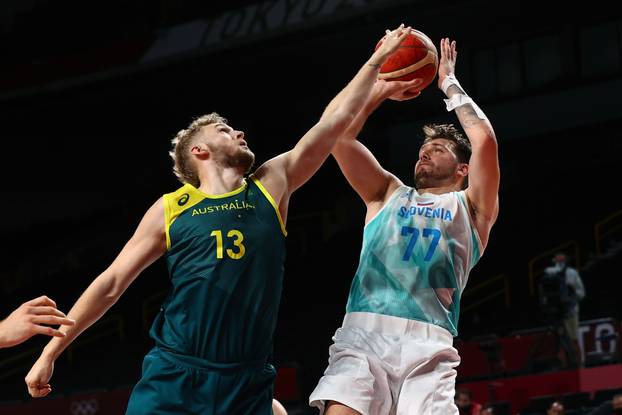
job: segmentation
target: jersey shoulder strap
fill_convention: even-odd
[[[165,219],[165,227],[167,250],[170,249],[171,243],[169,231],[170,227],[177,217],[186,210],[200,202],[206,197],[203,194],[190,184],[186,184],[174,192],[163,195]]]

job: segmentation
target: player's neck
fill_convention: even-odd
[[[419,183],[419,187],[415,186],[419,194],[429,193],[438,195],[462,190],[463,181],[461,180],[456,181],[449,178],[434,180],[423,180]]]
[[[200,172],[200,183],[199,190],[210,195],[219,195],[228,193],[241,187],[244,183],[244,178],[243,173],[240,169],[234,168],[207,168]]]
[[[458,185],[446,185],[444,186],[433,187],[429,187],[418,189],[417,188],[417,193],[422,194],[428,193],[438,195],[461,190]]]

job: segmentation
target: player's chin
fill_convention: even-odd
[[[416,170],[414,176],[414,181],[416,185],[415,187],[417,188],[430,187],[432,182],[432,180],[431,176],[424,171],[420,171]]]
[[[431,168],[429,164],[420,164],[415,167],[415,176],[420,177],[428,176],[431,172]]]
[[[242,147],[241,150],[244,158],[250,158],[254,163],[255,156],[253,152],[247,147]]]
[[[237,162],[238,165],[243,167],[246,173],[250,171],[253,166],[255,161],[255,157],[254,153],[247,148],[245,150],[241,151],[238,153]]]

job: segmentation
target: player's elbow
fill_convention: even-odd
[[[331,151],[331,154],[338,159],[344,156],[348,153],[349,142],[345,139],[343,137],[339,137],[339,138],[335,143]]]
[[[332,116],[325,120],[325,127],[330,130],[330,133],[340,136],[351,124],[356,114],[346,109],[338,108],[332,115]]]
[[[484,128],[476,132],[472,131],[469,132],[468,137],[474,151],[478,150],[483,151],[492,151],[497,152],[498,146],[496,136],[493,130],[488,128]]]
[[[98,277],[95,282],[97,285],[98,290],[101,297],[106,303],[111,304],[115,303],[125,290],[127,285],[123,283],[123,279],[117,269],[113,266],[111,266]]]

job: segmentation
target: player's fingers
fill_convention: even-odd
[[[423,83],[423,79],[419,78],[416,78],[408,82],[412,85],[411,86],[415,87],[418,86]]]
[[[33,306],[49,306],[56,307],[56,303],[51,299],[44,295],[29,301],[25,303]]]
[[[421,92],[420,91],[412,90],[406,90],[408,91],[403,91],[393,94],[388,98],[394,101],[404,101],[409,100],[415,98],[419,96]]]
[[[28,375],[25,379],[29,394],[33,397],[41,397],[43,392],[46,390],[51,389],[51,385],[49,384],[40,384],[37,380],[33,380],[29,378],[29,376]]]
[[[401,34],[404,29],[405,28],[403,23],[396,28],[397,29],[391,30],[387,30],[387,33],[394,33],[399,35],[400,34]]]
[[[51,387],[48,383],[47,385],[39,386],[29,386],[28,389],[30,395],[34,398],[39,398],[47,396],[52,391]]]
[[[400,101],[404,101],[413,99],[419,96],[421,92],[422,91],[406,91],[400,95],[397,100]]]
[[[33,333],[56,337],[64,337],[67,335],[66,334],[58,330],[51,327],[37,325],[33,325]]]
[[[421,84],[422,84],[423,80],[424,79],[418,78],[417,78],[407,81],[400,81],[400,89],[410,90],[411,89],[415,88]]]
[[[386,83],[390,91],[401,91],[406,90],[413,89],[419,86],[423,81],[421,78],[416,78],[411,80],[405,81],[391,81]]]
[[[66,317],[66,315],[61,311],[54,307],[46,306],[36,306],[32,308],[32,314],[39,315],[53,315],[61,317]]]
[[[31,321],[36,324],[41,324],[62,325],[75,325],[75,320],[64,317],[55,316],[49,315],[39,315],[34,317],[33,317]]]

